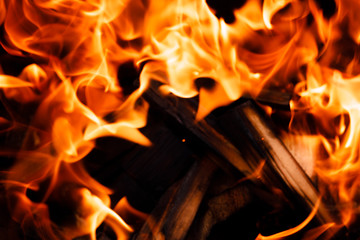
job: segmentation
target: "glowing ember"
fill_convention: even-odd
[[[323,196],[331,195],[341,210],[341,224],[351,226],[357,219],[360,181],[359,136],[360,99],[357,92],[360,87],[358,45],[360,41],[359,4],[356,0],[336,0],[324,8],[323,1],[281,0],[249,0],[233,11],[234,19],[231,23],[215,16],[220,13],[210,8],[204,0],[153,1],[139,0],[93,0],[79,1],[57,0],[0,0],[1,45],[5,55],[30,59],[30,63],[18,67],[16,74],[7,69],[5,60],[1,59],[0,74],[1,99],[6,110],[0,118],[1,132],[10,135],[20,130],[27,130],[18,146],[11,148],[1,148],[1,155],[16,157],[16,163],[5,173],[4,182],[13,216],[25,229],[32,225],[44,239],[67,238],[89,235],[94,239],[96,229],[103,221],[112,227],[118,238],[127,238],[133,230],[110,207],[110,190],[98,183],[85,171],[80,161],[94,149],[96,139],[106,136],[120,137],[148,147],[152,143],[137,129],[146,125],[148,103],[138,100],[154,79],[162,83],[161,89],[163,93],[185,98],[200,96],[196,119],[202,119],[216,108],[229,104],[245,94],[256,97],[264,87],[295,93],[291,103],[292,117],[288,131],[299,139],[312,139],[310,172],[313,166]],[[135,91],[127,91],[118,81],[118,67],[129,62],[135,63],[140,72],[140,85]],[[64,225],[50,221],[49,202],[61,202],[73,211],[72,219]],[[274,237],[289,235],[304,226],[315,213],[316,208],[301,226]],[[32,201],[26,193],[41,190],[39,201]],[[321,233],[335,224],[328,223],[317,230]],[[198,84],[200,79],[212,79],[209,84]],[[133,215],[145,216],[133,209]],[[27,109],[23,114],[19,109]]]

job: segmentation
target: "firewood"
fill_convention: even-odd
[[[286,92],[282,92],[264,88],[254,99],[256,101],[260,103],[271,107],[280,110],[290,110],[290,106],[289,104],[292,96],[290,93]],[[244,97],[250,99],[253,97],[245,95]]]
[[[275,187],[280,188],[287,197],[292,200],[297,201],[301,204],[308,207],[308,210],[312,209],[320,197],[319,193],[313,183],[296,160],[277,135],[275,128],[272,124],[271,120],[255,105],[250,101],[244,103],[232,108],[226,113],[222,115],[218,123],[222,124],[222,130],[224,133],[239,150],[248,161],[256,161],[265,160],[265,164],[262,170],[261,175],[262,182],[270,188]],[[323,199],[318,209],[316,216],[317,221],[321,224],[337,222],[336,212],[330,212]],[[235,127],[242,129],[241,134],[232,130]]]
[[[165,97],[158,93],[156,87],[152,86],[145,96],[146,100],[153,104],[157,105],[184,126],[197,138],[208,146],[209,152],[212,152],[221,157],[213,158],[221,168],[228,170],[227,163],[240,172],[246,175],[250,174],[255,171],[262,161],[266,162],[262,175],[262,183],[266,185],[270,188],[276,187],[281,189],[291,199],[303,198],[298,202],[312,209],[320,196],[318,192],[309,178],[293,157],[286,147],[277,136],[273,127],[268,124],[272,121],[263,114],[250,100],[244,103],[236,103],[232,104],[229,111],[223,110],[215,116],[210,116],[205,120],[201,120],[196,123],[194,119],[196,106],[192,102],[177,98]],[[333,216],[329,213],[324,204],[321,203],[317,215],[317,219],[322,223],[335,222]],[[221,126],[227,126],[220,130]]]
[[[159,239],[168,239],[177,240],[184,239],[191,225],[199,206],[211,180],[213,174],[217,167],[210,161],[206,159],[198,161],[196,161],[192,167],[181,181],[171,187],[159,202],[139,232],[135,237],[136,240]]]
[[[192,227],[188,234],[186,239],[190,239],[205,240],[209,235],[211,230],[214,225],[223,221],[233,214],[234,214],[241,209],[249,205],[249,204],[253,199],[253,195],[250,189],[251,186],[246,182],[241,184],[238,184],[224,191],[219,194],[212,197],[207,201],[206,205],[206,209],[205,213],[201,214]]]
[[[150,105],[156,105],[179,123],[186,129],[196,138],[205,145],[201,147],[207,148],[206,151],[210,154],[220,156],[212,158],[223,169],[228,172],[233,172],[234,167],[242,173],[251,173],[253,169],[243,158],[242,155],[237,148],[222,135],[217,132],[208,122],[203,120],[195,122],[196,107],[194,101],[184,99],[176,98],[172,96],[164,96],[157,91],[157,87],[154,83],[144,95],[145,99],[150,102]],[[227,159],[225,161],[221,160],[221,158]]]

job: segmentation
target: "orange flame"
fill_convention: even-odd
[[[352,0],[335,0],[333,14],[325,13],[317,1],[285,0],[249,0],[233,12],[236,21],[229,23],[215,16],[216,10],[209,7],[205,0],[150,1],[138,0],[93,0],[79,1],[57,0],[0,0],[0,25],[3,30],[0,42],[7,55],[30,58],[34,63],[22,68],[20,74],[7,74],[2,62],[0,66],[0,84],[4,105],[16,105],[6,108],[7,114],[0,118],[1,131],[11,132],[18,128],[26,128],[26,135],[16,150],[6,150],[0,154],[16,156],[16,162],[7,174],[5,184],[8,191],[14,217],[26,227],[31,221],[47,239],[64,235],[73,237],[88,234],[95,239],[95,229],[105,220],[121,238],[133,230],[109,207],[111,191],[93,180],[81,165],[81,160],[94,148],[96,139],[105,136],[119,137],[147,146],[151,143],[138,129],[146,125],[147,103],[139,100],[152,81],[160,81],[163,94],[173,93],[179,97],[200,97],[196,120],[202,119],[216,108],[231,103],[245,94],[256,97],[264,87],[294,93],[295,97],[290,103],[293,115],[290,125],[290,134],[309,135],[308,128],[315,139],[314,172],[320,179],[319,186],[326,197],[329,192],[340,207],[342,224],[350,226],[359,210],[354,203],[359,196],[359,165],[358,142],[360,109],[357,91],[360,80],[358,46],[360,42],[359,3]],[[58,202],[64,191],[69,195],[69,204],[81,222],[78,229],[68,226],[56,227],[52,221],[48,202]],[[117,79],[118,67],[130,60],[141,70],[139,78],[140,86],[130,94],[121,87]],[[31,112],[31,117],[18,118],[16,106],[21,106]],[[28,191],[38,192],[41,197],[37,203],[28,196]],[[314,121],[308,123],[304,117],[310,115]],[[210,84],[203,84],[199,79],[207,79]]]
[[[288,236],[292,235],[305,227],[314,217],[318,209],[321,202],[321,198],[319,198],[311,212],[305,220],[297,226],[293,228],[280,232],[270,236],[262,236],[260,233],[257,237],[256,240],[268,240],[281,239]],[[333,227],[334,223],[328,223],[327,228]]]
[[[339,204],[344,204],[341,210],[342,218],[342,222],[347,225],[351,222],[355,209],[353,209],[352,201],[356,198],[359,185],[359,177],[356,173],[359,168],[359,160],[357,151],[359,126],[358,122],[359,114],[359,100],[356,92],[360,82],[358,76],[346,79],[339,71],[323,68],[322,70],[319,66],[315,66],[309,69],[308,74],[307,90],[300,93],[302,104],[306,105],[319,122],[319,126],[324,129],[325,134],[330,135],[330,137],[322,136],[321,139],[328,158],[316,162],[316,173],[322,180],[328,184],[327,188],[337,200]],[[296,109],[295,103],[293,108]],[[347,122],[346,118],[350,119]]]
[[[119,1],[21,1],[0,1],[0,23],[4,23],[5,35],[1,44],[9,54],[21,56],[26,54],[41,64],[31,64],[24,68],[19,76],[0,75],[0,85],[7,100],[11,100],[34,108],[30,121],[23,123],[28,129],[22,146],[17,153],[17,161],[10,170],[5,181],[13,217],[25,228],[33,225],[43,239],[72,238],[89,234],[94,240],[97,227],[104,221],[111,227],[120,239],[127,238],[133,230],[110,207],[109,190],[102,186],[89,176],[79,162],[94,148],[96,139],[103,136],[112,136],[124,138],[145,145],[150,145],[150,141],[136,129],[146,125],[147,103],[138,104],[137,100],[146,88],[146,82],[141,81],[141,87],[128,97],[124,95],[117,81],[117,67],[122,63],[140,55],[136,49],[128,49],[120,47],[117,42],[122,36],[115,31],[119,24],[121,14],[127,14],[127,3]],[[50,204],[59,205],[73,210],[73,225],[58,223],[60,227],[53,223],[54,211]],[[28,197],[29,191],[40,195],[39,203]],[[21,124],[16,120],[3,118],[5,122],[13,122],[14,126]],[[109,113],[112,117],[111,121],[105,120]],[[68,200],[60,202],[63,197]],[[109,24],[117,19],[114,25]],[[124,36],[130,34],[123,31]]]

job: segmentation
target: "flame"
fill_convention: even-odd
[[[285,237],[290,236],[302,229],[313,219],[318,209],[321,202],[321,198],[319,198],[311,212],[305,220],[297,226],[293,228],[274,234],[270,236],[262,236],[260,233],[257,237],[256,240],[266,240],[277,239],[281,239]],[[328,228],[334,225],[334,223],[328,223],[327,229]]]
[[[357,173],[359,169],[358,142],[359,126],[359,98],[357,92],[359,85],[359,76],[356,52],[351,59],[345,60],[345,54],[340,53],[347,47],[340,44],[346,35],[356,46],[358,44],[357,33],[357,26],[354,22],[356,18],[353,12],[360,8],[357,3],[350,1],[336,1],[338,10],[330,19],[326,19],[313,2],[310,7],[315,19],[319,36],[324,45],[318,60],[309,62],[307,66],[307,70],[302,79],[296,86],[294,90],[298,97],[291,102],[291,106],[294,111],[293,121],[303,118],[302,113],[310,114],[314,120],[313,124],[308,122],[301,126],[292,123],[290,127],[296,131],[300,129],[304,132],[308,128],[312,128],[321,143],[320,149],[323,153],[318,155],[314,163],[316,175],[321,179],[320,190],[331,195],[335,202],[341,217],[341,223],[349,227],[355,222],[358,216],[358,208],[355,203],[358,198],[359,178]]]
[[[126,197],[123,197],[116,205],[114,208],[114,211],[120,215],[124,219],[128,222],[139,222],[143,224],[147,218],[148,216],[149,215],[136,209],[130,204]]]
[[[316,65],[309,69],[308,74],[307,90],[300,93],[302,104],[306,104],[308,111],[314,115],[319,123],[324,135],[320,135],[323,147],[326,152],[327,157],[316,162],[316,173],[322,180],[328,184],[327,188],[332,194],[339,204],[343,205],[341,210],[342,222],[346,225],[350,224],[356,213],[352,202],[357,196],[357,192],[359,181],[357,173],[359,165],[357,149],[358,143],[359,121],[359,99],[356,92],[359,86],[360,80],[359,76],[348,77],[336,70],[324,68]],[[294,105],[295,110],[297,105]],[[317,78],[315,79],[315,73]]]
[[[128,2],[121,1],[17,1],[0,1],[0,21],[5,31],[1,44],[8,54],[23,57],[27,55],[35,62],[23,68],[20,74],[15,76],[4,74],[5,70],[0,72],[0,86],[4,95],[3,102],[7,107],[8,117],[2,118],[5,125],[9,124],[13,126],[4,130],[10,133],[19,128],[25,128],[26,133],[19,147],[9,153],[17,160],[8,172],[4,181],[7,191],[13,218],[21,224],[24,230],[33,228],[42,239],[69,239],[86,235],[96,240],[95,230],[104,222],[111,227],[119,239],[127,239],[133,230],[118,214],[111,209],[109,195],[113,192],[94,180],[81,164],[81,160],[94,148],[96,139],[105,136],[121,137],[146,146],[152,143],[137,129],[146,125],[147,103],[139,104],[138,99],[146,88],[147,81],[141,81],[141,87],[128,96],[124,94],[117,80],[117,69],[119,65],[130,60],[139,55],[137,48],[128,48],[119,46],[118,41],[131,35],[133,21],[129,21],[127,33],[117,31],[123,15],[129,15]],[[27,119],[20,118],[15,115],[17,105],[29,108],[31,117]],[[64,222],[56,211],[57,207],[71,212],[69,222]]]
[[[359,163],[358,144],[360,108],[357,90],[360,86],[359,54],[357,49],[360,42],[359,3],[352,0],[334,0],[333,8],[325,9],[318,1],[284,0],[249,0],[233,11],[234,21],[230,23],[221,18],[216,9],[211,9],[205,0],[150,1],[136,0],[93,0],[79,1],[57,0],[0,0],[0,24],[2,31],[0,41],[4,55],[21,59],[30,59],[31,63],[17,68],[17,73],[7,72],[5,61],[0,63],[0,78],[1,98],[5,113],[0,119],[1,132],[10,135],[22,130],[23,139],[10,149],[1,149],[1,155],[9,155],[17,160],[6,174],[5,184],[13,216],[25,228],[32,224],[45,239],[89,235],[94,239],[96,228],[104,221],[113,228],[119,238],[126,238],[133,230],[109,207],[111,191],[94,180],[82,165],[82,160],[94,149],[96,139],[106,136],[114,136],[147,146],[152,144],[138,129],[146,125],[148,105],[141,97],[153,80],[161,83],[160,91],[164,94],[173,94],[182,98],[198,97],[199,103],[195,120],[200,120],[216,108],[230,104],[245,94],[256,98],[263,88],[294,93],[291,103],[292,117],[289,127],[289,134],[296,134],[299,139],[311,139],[315,146],[310,148],[312,164],[309,171],[319,177],[319,187],[325,197],[330,195],[337,204],[342,224],[348,226],[355,222],[359,209],[355,203],[359,196]],[[129,91],[118,81],[118,68],[132,62],[139,72],[139,88]],[[51,204],[59,204],[74,211],[74,225],[55,223]],[[69,196],[67,203],[60,203],[64,192]],[[37,202],[28,195],[30,191],[38,196]],[[333,226],[326,223],[319,233]],[[145,216],[132,209],[132,215]],[[310,115],[313,121],[306,121]]]

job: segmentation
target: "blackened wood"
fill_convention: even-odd
[[[194,121],[197,107],[195,101],[187,100],[175,97],[170,95],[166,96],[162,95],[157,89],[159,85],[157,82],[153,81],[150,87],[144,95],[145,99],[150,102],[151,105],[156,105],[160,110],[165,112],[173,118],[192,134],[208,147],[207,151],[211,152],[221,157],[213,157],[214,161],[227,172],[233,172],[233,167],[242,173],[249,174],[257,167],[258,162],[246,161],[244,158],[242,153],[225,137],[217,131],[215,129],[212,123],[204,120]],[[269,106],[279,106],[283,109],[289,109],[289,102],[291,98],[291,95],[287,93],[277,92],[270,90],[263,90],[258,96],[258,101]]]
[[[276,109],[281,110],[290,110],[290,104],[289,104],[292,97],[291,93],[286,92],[282,92],[264,88],[254,99],[256,101],[262,104],[267,105]],[[250,96],[243,96],[249,99],[253,98]]]
[[[224,129],[229,128],[226,132],[234,144],[239,147],[243,154],[250,157],[247,160],[256,161],[265,160],[266,164],[262,172],[263,181],[269,186],[273,185],[282,188],[285,194],[290,192],[295,193],[295,196],[300,196],[303,201],[312,209],[320,197],[318,192],[313,183],[308,176],[303,170],[281,140],[277,136],[276,132],[271,124],[271,120],[264,115],[259,108],[249,101],[238,106],[222,116],[223,126]],[[334,218],[329,212],[324,203],[321,203],[317,213],[317,219],[322,223],[335,222]],[[231,126],[236,125],[242,129],[242,136],[240,137],[231,133]],[[244,138],[247,140],[246,147],[239,146],[244,143]],[[280,178],[280,184],[275,181]],[[251,159],[251,155],[257,156]],[[246,155],[246,151],[251,154]]]
[[[212,162],[206,159],[196,161],[192,167],[182,180],[174,186],[172,186],[159,202],[151,214],[142,228],[136,236],[135,239],[139,240],[158,239],[168,239],[177,240],[184,239],[190,227],[205,193],[208,187],[216,167]]]
[[[247,182],[243,182],[232,187],[224,191],[219,194],[212,197],[206,202],[206,209],[204,213],[200,214],[197,217],[186,238],[188,240],[192,239],[203,240],[207,239],[213,226],[219,223],[224,221],[232,215],[249,205],[253,199],[253,195],[250,189],[251,185]],[[246,218],[248,216],[243,216]]]
[[[146,94],[146,99],[150,101],[150,104],[156,104],[183,125],[210,148],[210,152],[213,151],[220,156],[214,158],[219,166],[222,167],[228,162],[239,171],[247,175],[255,171],[262,161],[266,161],[263,176],[263,181],[267,186],[281,188],[285,194],[293,195],[291,199],[296,199],[300,196],[304,199],[298,201],[308,205],[310,209],[314,207],[316,202],[319,198],[318,192],[309,178],[285,146],[277,136],[272,127],[268,123],[272,121],[265,117],[252,102],[231,105],[231,110],[234,114],[221,113],[220,118],[227,119],[231,124],[227,124],[225,120],[222,124],[227,126],[227,133],[220,133],[218,120],[212,120],[208,121],[202,120],[195,122],[194,119],[196,108],[177,98],[164,97],[157,92],[156,87],[152,86]],[[321,223],[334,222],[333,218],[329,213],[323,204],[321,204],[317,214],[317,218]],[[231,135],[236,137],[232,139],[228,140]]]
[[[144,95],[145,99],[150,102],[150,104],[156,105],[188,130],[208,148],[205,150],[219,156],[212,159],[223,169],[228,172],[232,172],[234,167],[239,171],[249,175],[256,166],[251,166],[251,162],[246,162],[237,148],[222,135],[217,132],[209,123],[203,120],[195,122],[196,107],[188,101],[170,96],[164,96],[159,93],[156,85],[152,85]]]

